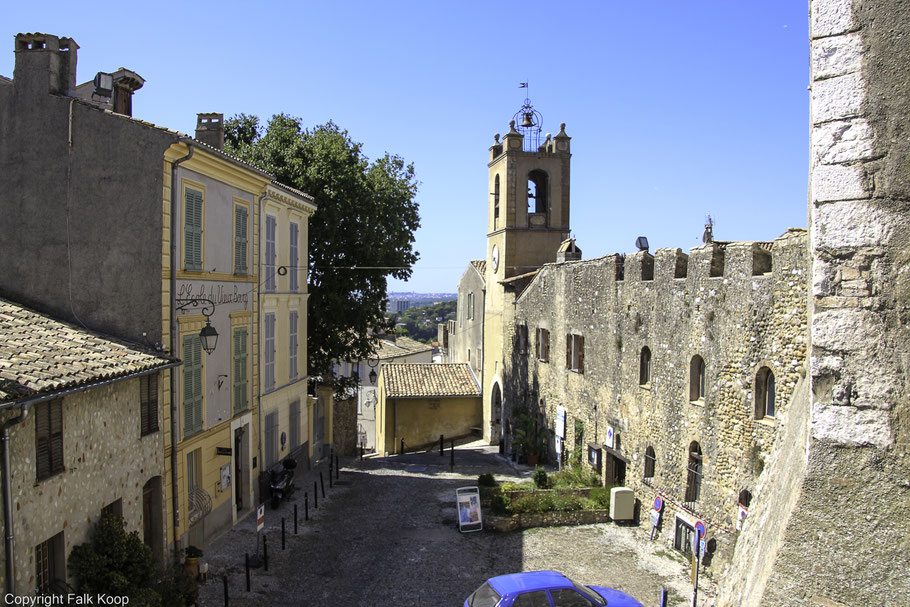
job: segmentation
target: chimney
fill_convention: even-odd
[[[144,79],[133,71],[122,68],[112,74],[113,80],[113,85],[112,108],[114,112],[132,116],[132,99],[133,93],[144,85]]]
[[[197,123],[195,135],[195,139],[201,142],[219,150],[223,150],[224,140],[224,131],[223,114],[219,113],[199,113],[197,116]]]
[[[17,90],[29,95],[55,94],[60,95],[71,95],[75,89],[77,54],[78,46],[74,40],[41,33],[19,33],[15,39],[15,53],[14,84]]]
[[[557,251],[557,262],[576,261],[582,259],[582,252],[577,246],[574,239],[570,238],[562,242]]]

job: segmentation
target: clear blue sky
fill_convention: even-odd
[[[420,257],[410,282],[391,281],[391,291],[454,292],[468,261],[485,255],[488,149],[496,132],[503,133],[526,96],[517,83],[529,80],[531,101],[542,114],[544,132],[557,132],[562,121],[572,139],[572,229],[586,258],[633,250],[636,236],[647,235],[652,248],[698,246],[706,212],[714,216],[717,240],[771,240],[791,227],[805,227],[808,163],[808,44],[806,3],[781,0],[761,2],[535,2],[339,1],[331,2],[209,2],[98,4],[79,2],[17,2],[4,5],[0,74],[12,77],[14,34],[35,31],[73,37],[79,45],[77,81],[89,81],[96,72],[130,68],[147,80],[134,99],[134,116],[191,134],[197,112],[250,113],[265,119],[282,112],[301,117],[308,127],[332,120],[346,129],[372,159],[388,151],[416,164],[422,225],[415,238]]]

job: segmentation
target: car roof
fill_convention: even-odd
[[[488,582],[500,595],[504,595],[516,592],[524,592],[550,588],[573,587],[572,582],[564,575],[556,571],[538,571],[509,574],[490,578]]]

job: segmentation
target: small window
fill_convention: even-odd
[[[762,367],[756,375],[754,395],[755,393],[754,419],[761,419],[767,417],[774,417],[776,412],[775,391],[776,393],[775,377],[772,371],[767,367]]]
[[[63,399],[56,399],[51,401],[37,404],[35,408],[36,448],[36,478],[39,482],[64,471],[62,407]]]
[[[62,531],[49,539],[35,546],[35,578],[37,594],[57,594],[66,592],[65,577],[65,554],[64,535]]]
[[[475,315],[474,296],[474,292],[469,292],[468,296],[467,315],[469,320],[474,320]]]
[[[500,177],[498,174],[495,176],[494,187],[494,220],[498,219],[500,215]]]
[[[235,218],[234,263],[234,274],[241,275],[248,275],[248,210],[246,206],[240,205],[235,205]]]
[[[584,373],[584,336],[573,334],[566,334],[566,367],[571,370],[575,371],[579,373]]]
[[[235,327],[233,333],[233,399],[234,405],[233,409],[235,415],[246,410],[248,406],[248,333],[247,327]]]
[[[141,437],[158,431],[159,427],[158,422],[158,374],[155,373],[140,377],[140,423]]]
[[[102,515],[107,514],[112,515],[118,518],[123,518],[122,507],[122,499],[118,499],[113,502],[107,505],[102,508]]]
[[[297,292],[299,288],[299,224],[295,222],[290,222],[289,241],[289,290],[292,292]]]
[[[687,477],[686,493],[685,502],[697,502],[700,497],[700,490],[703,473],[703,460],[702,451],[698,442],[694,441],[689,446],[688,454]]]
[[[549,362],[549,332],[547,329],[539,328],[537,330],[535,347],[537,359],[542,362]]]
[[[183,335],[183,396],[184,418],[184,439],[203,431],[203,370],[201,341],[198,334]]]
[[[655,476],[656,460],[655,452],[652,446],[649,445],[646,450],[644,458],[644,478],[649,479],[653,478]]]
[[[299,399],[292,402],[289,409],[289,447],[292,451],[301,445],[301,404]]]
[[[548,196],[549,190],[548,177],[547,173],[536,168],[528,173],[528,213],[535,213],[542,214],[547,213],[548,207]]]
[[[277,283],[276,276],[276,267],[277,245],[276,239],[277,231],[277,220],[275,216],[270,215],[266,215],[265,246],[264,273],[265,274],[264,281],[266,292],[275,292]]]
[[[519,354],[527,354],[528,344],[528,329],[526,324],[520,324],[518,327],[518,348]]]
[[[692,554],[692,545],[694,534],[694,528],[688,524],[681,518],[676,518],[674,542],[674,548],[686,555]]]
[[[298,310],[293,310],[289,312],[289,379],[293,380],[297,378],[299,373],[298,366],[298,352],[299,348],[298,339]]]
[[[643,386],[650,384],[651,379],[651,350],[646,346],[642,348],[640,356],[640,371],[639,384]]]
[[[265,452],[266,468],[271,469],[278,461],[278,439],[279,423],[277,411],[272,411],[265,416]]]
[[[690,366],[689,401],[698,401],[704,399],[705,393],[705,363],[703,359],[700,355],[696,355],[691,359]]]
[[[204,197],[203,192],[187,187],[184,193],[184,259],[186,270],[202,270],[203,258],[203,211]]]
[[[275,352],[276,354],[275,341],[276,315],[273,313],[267,313],[264,318],[265,330],[264,348],[265,368],[264,389],[271,392],[275,387]]]

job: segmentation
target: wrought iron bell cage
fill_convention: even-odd
[[[526,98],[523,105],[513,117],[516,130],[523,135],[523,151],[537,152],[541,144],[542,120],[542,115],[532,106],[529,98]]]

